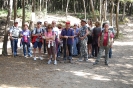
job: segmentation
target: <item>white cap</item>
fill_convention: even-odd
[[[30,23],[26,22],[23,24],[29,26],[29,24]]]
[[[43,22],[39,20],[38,22],[37,20],[37,23],[41,23]]]
[[[14,23],[19,22],[18,19],[17,20],[16,18]]]

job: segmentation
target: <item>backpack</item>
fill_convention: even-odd
[[[37,38],[39,37],[37,36],[32,36],[34,30],[32,30],[31,35],[31,41],[33,45],[35,43]],[[42,42],[42,35],[39,39],[39,42]],[[37,34],[37,28],[35,28],[35,34]],[[43,29],[41,29],[40,33],[43,32]]]

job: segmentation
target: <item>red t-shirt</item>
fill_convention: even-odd
[[[103,46],[107,46],[108,42],[108,32],[104,32],[103,42]],[[112,33],[110,34],[110,38],[113,38],[114,37]],[[102,31],[99,35],[100,37],[102,35]]]

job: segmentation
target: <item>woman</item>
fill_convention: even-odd
[[[21,33],[21,38],[22,36],[21,42],[23,46],[23,51],[24,57],[27,57],[26,49],[27,47],[28,56],[31,57],[32,56],[30,50],[30,37],[31,33],[29,29],[28,28],[29,24],[27,23],[25,23],[24,26],[24,28],[22,32]]]
[[[58,48],[57,57],[60,57],[60,53],[62,53],[63,42],[60,37],[61,37],[61,33],[62,29],[63,29],[62,24],[58,24],[59,34],[59,36],[60,40],[59,38]]]
[[[101,23],[97,21],[95,24],[96,27],[93,29],[92,36],[92,54],[94,57],[98,57],[97,56],[99,50],[98,43],[98,36],[101,32],[102,31],[101,28]]]
[[[53,58],[54,56],[54,65],[57,65],[56,56],[56,47],[55,38],[55,34],[53,30],[52,32],[52,28],[53,28],[51,24],[50,23],[47,27],[47,30],[44,34],[46,41],[46,45],[48,53],[49,58],[48,63],[49,64],[51,64],[52,60],[51,59],[51,54]]]
[[[92,57],[92,28],[93,24],[92,26],[92,20],[90,20],[92,19],[88,20],[88,27],[90,34],[89,32],[88,39],[88,43],[87,41],[88,47],[88,57]]]
[[[73,56],[77,56],[78,54],[77,45],[79,40],[78,39],[78,25],[76,24],[75,23],[73,29],[74,33],[74,37],[73,48]]]

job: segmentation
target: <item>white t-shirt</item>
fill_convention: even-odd
[[[58,39],[59,37],[59,33],[60,35],[59,29],[57,27],[53,27],[53,30],[57,37]]]
[[[10,31],[11,35],[14,37],[19,37],[19,35],[22,30],[23,29],[13,26],[12,26],[9,31]]]

